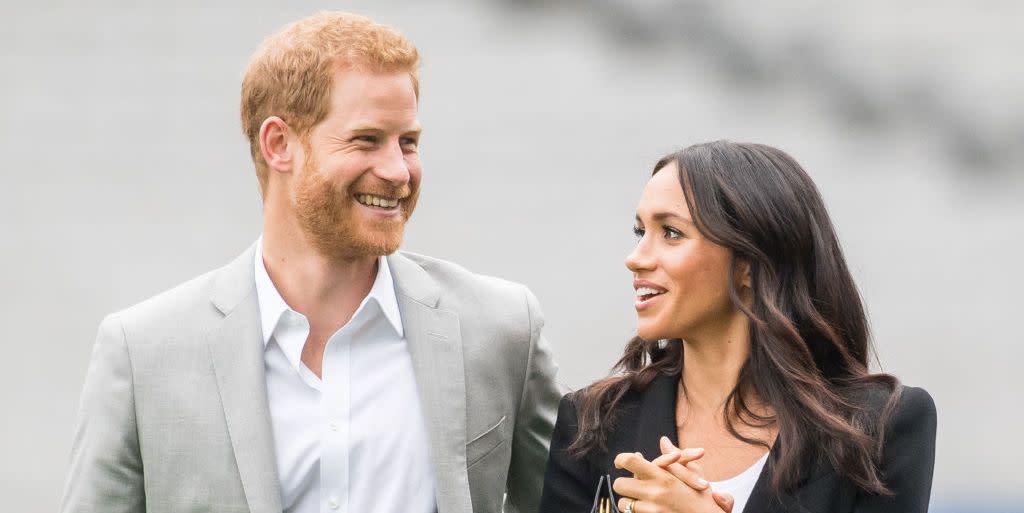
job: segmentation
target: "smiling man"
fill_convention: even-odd
[[[559,393],[554,381],[556,368],[541,332],[543,321],[533,295],[521,285],[474,274],[448,262],[397,251],[420,191],[417,50],[401,35],[366,18],[343,13],[323,13],[292,24],[267,40],[253,57],[242,85],[241,116],[263,197],[263,234],[252,247],[226,266],[106,318],[101,325],[86,380],[62,512],[433,512],[499,512],[507,492],[506,510],[536,511]]]

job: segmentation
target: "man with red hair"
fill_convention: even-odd
[[[252,59],[242,85],[241,116],[263,197],[263,233],[253,246],[229,264],[103,320],[87,375],[62,511],[67,512],[421,512],[462,513],[536,510],[559,393],[554,381],[556,367],[541,332],[543,321],[534,297],[524,286],[475,274],[445,261],[397,251],[420,191],[417,50],[397,32],[363,17],[344,13],[323,13],[295,22],[265,41]]]

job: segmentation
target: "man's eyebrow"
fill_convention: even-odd
[[[367,133],[378,134],[387,132],[386,129],[378,126],[368,125],[358,125],[348,130],[352,133]],[[418,124],[407,130],[400,132],[404,135],[420,135],[422,131],[422,127]]]
[[[652,218],[657,221],[663,221],[669,219],[674,219],[681,222],[692,225],[694,224],[693,221],[678,214],[671,212],[657,212],[652,215]],[[636,221],[641,221],[639,214],[636,214]]]

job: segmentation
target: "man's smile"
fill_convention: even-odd
[[[388,209],[395,208],[400,204],[401,200],[397,198],[389,198],[368,194],[358,193],[354,195],[356,201],[366,206]]]

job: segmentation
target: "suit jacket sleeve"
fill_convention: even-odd
[[[920,388],[906,387],[886,431],[883,458],[881,469],[883,481],[895,495],[888,497],[861,494],[854,508],[855,513],[927,513],[933,474],[937,417],[934,402],[927,392]]]
[[[146,508],[143,484],[143,471],[136,426],[131,363],[122,324],[116,317],[109,316],[101,323],[84,385],[71,457],[71,462],[60,511],[64,513],[133,513],[144,512]]]
[[[543,483],[542,477],[548,454],[549,442],[555,419],[558,402],[561,394],[555,380],[557,369],[550,347],[542,334],[543,318],[536,299],[529,290],[525,290],[530,330],[530,347],[524,384],[516,418],[511,459],[507,485],[507,501],[505,511],[536,513]]]
[[[541,513],[585,513],[590,511],[599,478],[586,459],[578,459],[568,454],[566,450],[578,432],[578,419],[571,395],[567,395],[560,402],[558,416],[551,442],[550,455],[544,478],[544,485],[540,508]]]

